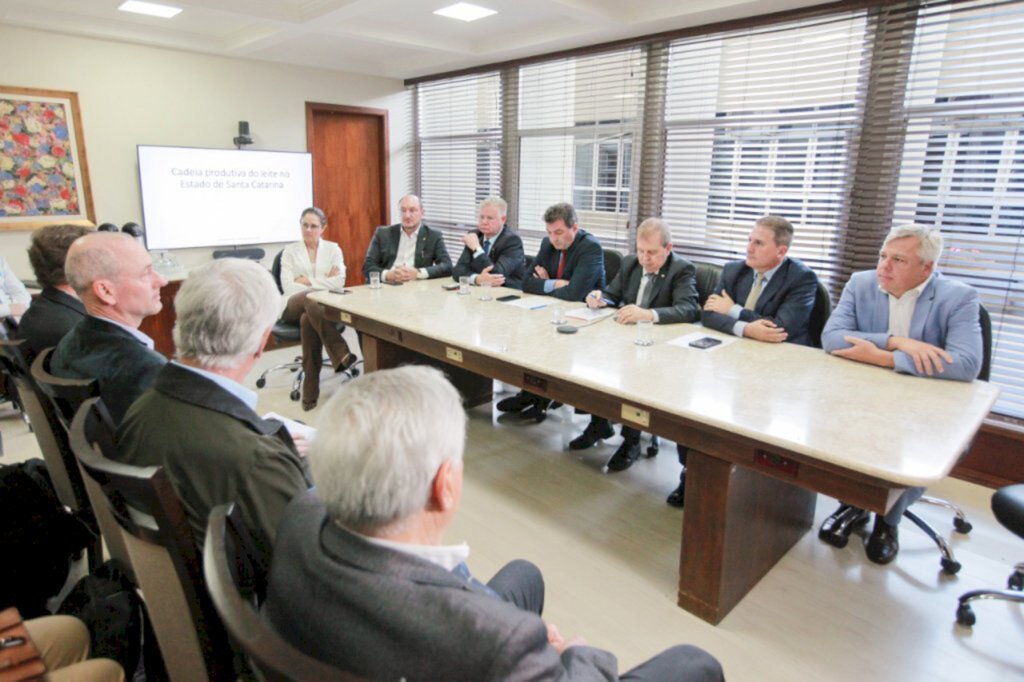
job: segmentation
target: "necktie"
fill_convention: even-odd
[[[645,309],[649,309],[651,305],[651,299],[653,298],[655,273],[646,273],[644,276],[644,289],[641,300],[640,307]]]
[[[564,271],[566,258],[566,251],[562,250],[564,251],[560,251],[560,256],[556,275],[556,279],[562,279]]]
[[[756,304],[758,298],[761,292],[764,280],[764,274],[757,272],[755,276],[753,285],[744,305],[744,309],[753,310]]]
[[[489,239],[484,239],[482,243],[482,248],[485,254],[489,254],[489,250],[491,245],[491,243]]]

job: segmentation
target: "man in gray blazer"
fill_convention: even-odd
[[[373,236],[364,261],[363,274],[367,280],[372,272],[379,272],[382,282],[397,284],[407,281],[450,276],[452,271],[452,262],[445,246],[442,233],[425,225],[422,221],[424,211],[419,197],[410,194],[403,197],[399,203],[401,223],[395,225],[378,227]]]
[[[291,502],[278,531],[264,614],[273,628],[290,643],[319,660],[370,679],[465,680],[618,680],[616,658],[610,653],[561,636],[557,628],[541,620],[545,588],[539,569],[527,561],[513,561],[485,585],[472,577],[467,566],[468,546],[441,544],[445,533],[457,512],[461,497],[466,419],[458,393],[437,369],[417,365],[369,373],[344,385],[325,406],[318,433],[308,455],[316,488]],[[675,646],[627,674],[628,679],[673,680],[722,680],[722,669],[713,657],[693,646]],[[388,405],[387,419],[372,419],[382,405]]]
[[[823,349],[836,356],[923,377],[971,382],[978,376],[983,360],[983,345],[977,292],[967,284],[943,276],[934,270],[942,251],[943,239],[939,229],[910,224],[893,227],[884,241],[875,270],[855,273],[847,283],[837,307],[822,332]],[[900,495],[886,515],[876,515],[874,528],[866,544],[867,557],[875,563],[888,564],[898,553],[898,526],[906,509],[924,494],[925,488],[911,487]],[[842,503],[822,524],[818,537],[832,545],[843,546],[852,530],[868,522],[870,512]]]
[[[642,319],[658,324],[668,324],[697,321],[701,316],[696,285],[696,269],[690,261],[672,254],[671,231],[668,223],[659,218],[647,218],[638,228],[636,238],[636,254],[625,257],[618,273],[609,286],[603,290],[594,290],[587,297],[586,301],[589,308],[617,307],[615,318],[621,324],[634,324]],[[640,431],[623,424],[620,431],[624,440],[607,465],[610,471],[621,471],[630,467],[640,456]],[[570,442],[570,449],[579,450],[591,447],[599,440],[612,437],[614,433],[608,419],[594,416],[582,434]],[[685,465],[685,451],[680,450],[681,464]]]

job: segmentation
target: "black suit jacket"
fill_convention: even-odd
[[[452,271],[452,263],[445,246],[442,233],[421,223],[417,238],[414,262],[414,268],[425,268],[429,278],[448,276]],[[368,279],[371,272],[381,272],[392,268],[398,255],[400,232],[402,228],[401,224],[381,226],[376,229],[366,255],[363,267],[363,276]]]
[[[481,273],[486,267],[494,265],[491,274],[501,274],[505,276],[505,287],[521,289],[526,272],[526,264],[522,239],[506,225],[491,245],[489,253],[475,257],[468,247],[464,247],[459,259],[453,270],[453,279],[457,280],[461,277]],[[480,230],[473,230],[483,243],[484,238]]]
[[[701,316],[696,287],[696,273],[695,266],[687,260],[670,253],[654,279],[647,287],[653,287],[650,309],[657,311],[659,324],[668,324],[697,321]],[[625,256],[618,273],[611,283],[604,291],[604,297],[619,307],[631,304],[641,304],[637,300],[637,296],[644,271],[635,255]]]
[[[749,322],[760,319],[768,319],[786,330],[788,342],[810,346],[809,322],[815,299],[818,282],[816,274],[798,260],[787,257],[762,291],[752,311],[744,309],[738,320]],[[743,305],[753,285],[754,271],[741,260],[731,262],[725,265],[715,292],[719,293],[724,289],[734,302]],[[703,311],[703,325],[730,334],[736,320],[728,315],[709,311]]]
[[[583,229],[579,229],[572,243],[567,250],[564,270],[561,278],[569,281],[568,285],[552,291],[549,295],[568,301],[583,301],[592,290],[605,288],[604,254],[599,241]],[[551,279],[556,279],[560,254],[551,244],[549,238],[544,237],[533,266],[543,266]],[[531,270],[523,283],[523,290],[528,293],[545,295],[544,286],[545,280],[538,277]]]
[[[53,287],[46,287],[33,301],[22,317],[18,328],[17,337],[24,340],[22,347],[29,363],[40,351],[57,345],[67,332],[86,316],[85,307],[79,299]]]
[[[50,373],[65,378],[85,379],[96,378],[102,398],[115,424],[119,424],[130,406],[152,383],[157,373],[167,361],[162,355],[151,349],[118,325],[98,317],[86,316],[62,338],[50,359]]]

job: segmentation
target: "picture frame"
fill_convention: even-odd
[[[6,86],[0,85],[0,231],[31,230],[46,225],[66,223],[95,225],[95,216],[77,92]]]

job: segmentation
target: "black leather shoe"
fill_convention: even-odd
[[[666,503],[675,508],[683,508],[685,503],[685,475],[681,480],[679,486],[666,498]]]
[[[496,406],[497,410],[501,412],[520,412],[534,404],[534,396],[528,393],[520,391],[520,393],[503,399],[498,402]]]
[[[526,409],[518,413],[518,417],[523,420],[529,420],[531,419],[538,423],[543,422],[547,416],[547,412],[546,408],[536,404],[534,404]]]
[[[839,508],[831,515],[824,520],[818,532],[819,539],[837,548],[842,548],[847,545],[849,536],[854,530],[867,523],[870,517],[870,512],[845,504],[840,504]]]
[[[641,456],[639,443],[635,443],[623,442],[619,447],[607,464],[608,471],[618,472],[628,469]]]
[[[335,373],[341,373],[346,371],[356,363],[359,359],[352,353],[350,352],[346,354],[339,366],[335,368]]]
[[[881,515],[876,515],[875,525],[866,545],[866,554],[872,562],[883,565],[891,562],[896,556],[899,550],[898,535],[898,527],[887,524]]]
[[[573,450],[582,450],[587,449],[593,446],[600,440],[611,438],[614,434],[614,430],[609,422],[605,420],[592,420],[587,426],[582,434],[576,438],[569,442],[569,447]]]

